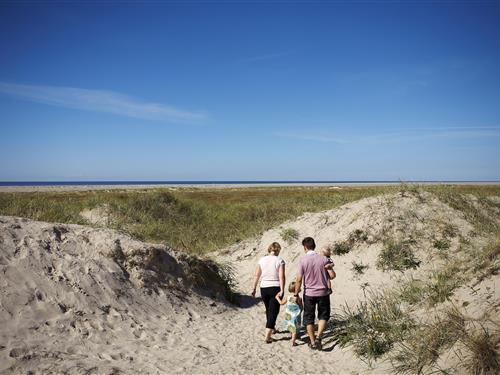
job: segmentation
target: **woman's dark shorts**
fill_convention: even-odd
[[[314,324],[315,319],[316,305],[318,312],[318,320],[323,320],[328,321],[330,317],[330,295],[317,297],[308,296],[304,296],[304,325]]]

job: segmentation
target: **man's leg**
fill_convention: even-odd
[[[307,333],[309,337],[311,345],[315,342],[316,338],[315,335],[314,324],[308,324],[307,327]]]
[[[318,321],[318,332],[317,336],[320,340],[321,339],[323,334],[326,327],[326,325],[327,321],[322,319]]]
[[[315,308],[314,297],[304,296],[304,323],[307,328],[307,333],[310,339],[310,343],[314,345],[315,339],[314,327],[315,313]]]
[[[319,297],[318,300],[318,339],[321,340],[323,334],[325,329],[326,329],[326,325],[330,317],[330,297],[328,294],[327,296]]]

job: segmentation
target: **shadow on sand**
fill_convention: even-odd
[[[338,331],[347,323],[344,321],[334,319],[330,319],[327,324],[327,328],[325,330],[323,334],[322,341],[322,351],[329,352],[333,351],[337,347],[339,343],[338,336]],[[299,340],[308,345],[310,341],[306,331],[305,327],[301,328],[300,336]],[[315,326],[315,330],[317,333],[317,323]]]
[[[253,297],[250,295],[246,295],[238,293],[235,293],[234,297],[236,302],[236,306],[240,308],[250,308],[256,305],[261,302],[261,298],[259,297]]]

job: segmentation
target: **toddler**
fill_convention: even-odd
[[[328,246],[326,246],[321,249],[321,254],[327,258],[328,262],[328,264],[334,264],[333,260],[331,258],[331,248]],[[332,294],[331,283],[331,281],[329,277],[327,277],[328,293],[329,295]],[[327,267],[326,265],[325,268]]]
[[[299,327],[301,323],[301,313],[303,309],[303,305],[302,300],[299,296],[294,296],[295,292],[295,282],[291,282],[288,289],[291,294],[286,298],[280,298],[279,292],[276,296],[276,298],[281,305],[286,304],[285,316],[284,325],[284,329],[291,332],[292,346],[297,346],[296,340],[299,331]],[[299,291],[300,293],[300,286]]]

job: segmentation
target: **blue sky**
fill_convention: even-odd
[[[362,2],[266,3],[183,2],[135,4],[114,2],[83,4],[2,2],[0,10],[0,180],[442,180],[500,180],[500,2]]]

